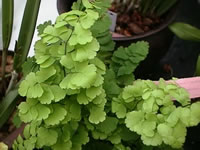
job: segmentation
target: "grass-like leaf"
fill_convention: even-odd
[[[177,22],[175,23],[174,23],[169,26],[170,30],[174,33],[180,38],[184,40],[193,41],[200,42],[200,29],[197,28],[191,25],[185,23]]]
[[[19,35],[18,40],[18,41],[15,47],[14,64],[14,68],[17,72],[21,71],[22,67],[23,62],[24,63],[27,58],[27,57],[30,47],[35,29],[37,18],[39,10],[41,0],[27,0],[26,6],[25,9],[23,18]]]

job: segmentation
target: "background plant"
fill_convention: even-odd
[[[112,0],[112,2],[116,4],[119,8],[119,12],[123,13],[125,12],[127,13],[135,11],[133,10],[138,10],[140,12],[145,16],[152,15],[161,16],[167,12],[177,1],[178,0]]]
[[[40,0],[30,1],[32,0],[27,0],[26,6],[24,12],[24,14],[20,30],[19,37],[16,43],[15,47],[13,67],[13,72],[10,74],[12,75],[6,74],[5,69],[7,58],[8,49],[10,42],[12,33],[13,21],[14,5],[14,1],[12,0],[2,0],[2,24],[3,42],[2,61],[1,65],[2,69],[1,68],[2,72],[0,80],[1,80],[1,85],[0,89],[2,97],[1,96],[0,113],[0,127],[2,127],[4,123],[5,123],[16,106],[16,102],[18,98],[18,91],[17,93],[18,85],[18,77],[21,76],[22,66],[26,59],[28,54],[36,24],[39,8],[40,4]],[[9,77],[11,75],[11,79],[9,84],[7,88],[6,84],[6,80],[5,79]]]
[[[136,35],[143,34],[146,32],[153,30],[158,27],[166,21],[167,16],[171,17],[170,16],[171,12],[173,13],[173,9],[171,8],[179,1],[175,0],[113,0],[112,3],[110,10],[116,13],[117,13],[117,17],[115,31],[116,32],[123,35],[128,36],[132,36]]]
[[[200,120],[199,111],[200,103],[190,104],[189,95],[185,90],[172,83],[168,84],[161,80],[159,84],[155,84],[153,81],[135,80],[133,74],[134,70],[140,61],[144,60],[148,52],[148,43],[144,42],[137,42],[126,48],[120,47],[112,54],[114,48],[109,31],[109,20],[107,14],[107,10],[110,5],[110,1],[97,1],[80,0],[72,6],[72,11],[63,14],[58,17],[55,24],[45,23],[39,27],[40,40],[35,43],[35,61],[27,62],[35,67],[29,67],[25,80],[20,84],[19,91],[20,95],[26,97],[26,102],[19,104],[19,116],[27,125],[24,130],[23,137],[19,136],[16,140],[13,145],[14,150],[32,149],[37,148],[60,150],[65,150],[96,149],[93,145],[103,145],[109,149],[120,150],[141,149],[146,148],[153,149],[155,148],[150,146],[160,146],[159,148],[163,149],[163,143],[167,144],[175,148],[180,148],[185,141],[186,131],[186,127],[198,124]],[[176,99],[180,106],[174,106],[172,99]],[[112,61],[107,61],[110,56]],[[99,26],[104,30],[99,30]]]

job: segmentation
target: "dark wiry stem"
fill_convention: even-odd
[[[2,52],[2,67],[1,65],[2,69],[2,80],[1,91],[5,91],[6,89],[5,77],[6,71],[4,70],[6,70],[7,56],[7,51],[5,48]]]

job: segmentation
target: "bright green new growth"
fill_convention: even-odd
[[[146,145],[158,146],[164,143],[173,147],[174,148],[178,148],[182,147],[185,141],[186,131],[186,127],[196,126],[200,120],[200,112],[199,105],[200,107],[200,102],[190,104],[189,94],[183,89],[172,83],[167,84],[162,79],[157,85],[151,81],[145,81],[139,80],[134,82],[134,84],[126,87],[124,89],[120,96],[112,102],[112,111],[120,118],[125,118],[125,124],[130,130],[135,132],[140,135],[143,142]],[[176,100],[180,106],[175,106],[172,99]],[[123,107],[123,109],[119,109],[119,107]]]
[[[100,47],[98,40],[94,36],[91,28],[98,19],[104,18],[103,14],[108,8],[102,8],[109,5],[105,3],[103,5],[98,1],[91,3],[87,1],[83,1],[82,5],[80,0],[76,7],[83,7],[82,10],[75,9],[70,12],[60,15],[53,26],[49,21],[43,25],[39,26],[39,34],[41,38],[35,45],[35,59],[39,69],[31,71],[26,77],[19,87],[19,94],[26,97],[27,101],[20,104],[19,107],[19,115],[22,121],[30,124],[26,126],[24,133],[24,140],[19,136],[13,145],[13,149],[28,149],[49,147],[56,150],[79,149],[89,141],[88,132],[86,125],[82,123],[83,119],[92,125],[98,124],[106,119],[106,113],[104,109],[106,102],[106,95],[103,87],[104,75],[106,71],[106,68],[104,64],[100,59],[96,57]],[[107,30],[101,33],[107,36],[109,31]],[[96,36],[100,36],[100,32],[95,32]],[[27,68],[25,64],[24,68]]]
[[[144,144],[156,146],[164,143],[176,147],[180,147],[185,140],[186,130],[185,126],[190,126],[197,125],[200,120],[199,111],[200,103],[195,103],[189,106],[189,98],[187,92],[183,89],[173,84],[168,85],[161,81],[157,86],[151,81],[136,80],[133,85],[134,77],[133,72],[140,62],[145,59],[149,47],[146,42],[138,42],[126,48],[121,47],[112,54],[114,47],[109,30],[110,21],[107,15],[107,9],[111,1],[103,0],[97,0],[90,2],[87,0],[80,0],[72,6],[73,10],[58,17],[54,25],[47,21],[44,25],[39,26],[39,34],[41,38],[35,45],[35,64],[34,59],[30,59],[24,66],[26,77],[19,87],[19,94],[27,98],[26,102],[22,102],[19,106],[19,116],[23,122],[27,123],[23,133],[24,137],[19,136],[13,144],[13,150],[30,150],[36,149],[71,150],[92,149],[90,145],[92,141],[104,140],[108,142],[113,150],[131,150],[130,146],[135,144],[139,145],[138,149],[145,146],[137,142],[140,134]],[[174,107],[172,100],[174,97],[183,107]],[[112,62],[108,60],[112,57]],[[185,111],[188,113],[181,113]]]

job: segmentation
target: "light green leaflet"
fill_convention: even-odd
[[[172,83],[167,84],[162,78],[158,84],[148,80],[135,80],[133,73],[140,62],[144,60],[147,55],[149,47],[148,43],[143,41],[131,44],[128,48],[121,47],[113,52],[115,45],[109,31],[110,21],[106,11],[110,5],[110,1],[106,0],[78,0],[73,6],[73,10],[63,14],[58,17],[55,24],[45,23],[39,27],[39,35],[41,39],[35,43],[35,57],[25,65],[25,78],[21,83],[19,87],[19,94],[27,100],[18,106],[20,119],[27,124],[24,130],[23,136],[19,136],[15,141],[13,145],[13,150],[53,149],[51,150],[82,150],[84,145],[86,150],[96,149],[97,144],[115,150],[132,150],[128,145],[142,149],[151,148],[147,146],[158,146],[162,144],[169,145],[174,148],[180,148],[185,141],[186,133],[186,127],[197,125],[200,121],[200,102],[191,104],[188,93],[183,89]],[[172,99],[174,99],[181,105],[178,107],[173,104]],[[139,138],[143,141],[138,143]],[[27,68],[30,64],[31,69]],[[34,64],[37,68],[33,68]]]

